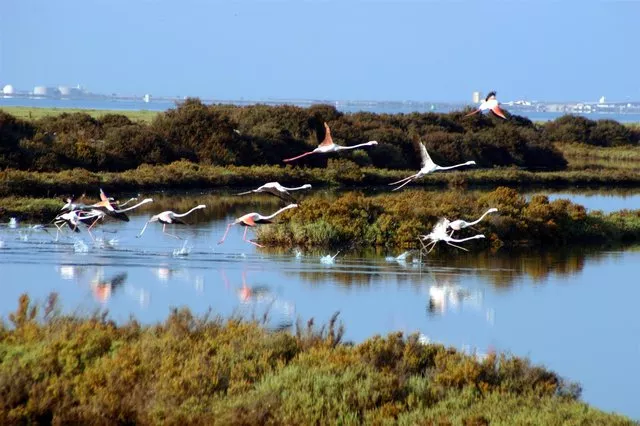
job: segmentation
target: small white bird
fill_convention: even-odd
[[[496,91],[491,91],[480,105],[476,110],[466,115],[467,116],[473,115],[479,112],[490,110],[496,115],[506,120],[504,113],[500,107],[499,108],[499,103],[496,98]]]
[[[336,152],[342,150],[349,150],[357,148],[367,146],[376,145],[379,143],[376,141],[371,141],[364,143],[356,145],[350,146],[341,146],[334,143],[331,136],[330,129],[327,123],[325,121],[324,125],[326,132],[325,137],[318,147],[313,150],[292,158],[284,159],[283,162],[288,162],[296,160],[305,156],[310,155],[316,153],[325,153]]]
[[[263,185],[256,189],[236,194],[237,195],[244,195],[252,193],[261,193],[265,192],[275,196],[287,202],[297,202],[290,193],[289,191],[293,191],[307,189],[311,188],[311,184],[305,184],[301,186],[289,188],[283,186],[277,182],[270,182]]]
[[[421,169],[415,174],[408,177],[392,183],[388,183],[391,185],[401,184],[391,191],[395,191],[401,188],[406,185],[413,180],[415,180],[429,173],[440,170],[445,170],[459,167],[469,165],[476,165],[475,161],[467,161],[467,162],[451,166],[442,167],[434,163],[428,153],[423,143],[419,144],[421,156]]]
[[[189,215],[194,211],[200,209],[206,208],[206,205],[199,205],[182,214],[178,214],[172,211],[164,211],[156,215],[153,215],[145,224],[139,235],[135,236],[138,238],[141,237],[149,223],[155,222],[159,222],[163,224],[163,233],[178,239],[182,239],[181,237],[166,232],[166,224],[187,224],[179,218]]]

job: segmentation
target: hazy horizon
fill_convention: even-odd
[[[363,2],[352,0],[302,3],[282,1],[229,2],[190,0],[177,5],[167,0],[126,1],[120,0],[69,1],[60,4],[39,0],[24,2],[9,0],[0,19],[0,85],[11,84],[19,90],[32,90],[35,85],[81,85],[91,92],[104,94],[165,96],[228,100],[265,100],[296,99],[370,101],[471,102],[471,92],[497,90],[500,101],[524,99],[552,102],[575,101],[595,102],[603,95],[609,101],[640,101],[640,86],[636,77],[640,61],[625,41],[638,36],[634,23],[640,14],[640,3],[632,2],[481,2]]]

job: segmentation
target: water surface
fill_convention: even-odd
[[[417,259],[410,254],[396,260],[401,251],[340,252],[331,263],[322,263],[321,258],[336,252],[300,252],[294,247],[283,249],[259,249],[241,240],[244,228],[232,227],[225,244],[217,245],[229,220],[254,210],[267,215],[279,208],[278,200],[262,197],[249,197],[244,205],[231,196],[158,196],[158,202],[147,206],[129,222],[107,222],[96,230],[93,241],[84,229],[79,235],[67,232],[55,242],[56,231],[31,230],[27,224],[0,227],[0,315],[5,318],[15,309],[19,295],[25,293],[42,302],[50,292],[57,291],[66,310],[84,312],[107,308],[115,321],[125,321],[132,315],[146,324],[164,320],[172,307],[186,306],[196,313],[212,312],[226,316],[231,314],[264,320],[269,328],[288,329],[299,319],[325,323],[337,310],[346,328],[346,339],[356,341],[394,331],[422,334],[433,341],[480,353],[493,349],[527,357],[584,386],[584,400],[606,410],[615,410],[640,420],[635,390],[640,371],[640,321],[636,315],[640,289],[637,277],[640,260],[640,246],[605,250],[577,248],[562,251],[476,252],[472,241],[466,245],[471,252]],[[168,231],[185,238],[181,241],[163,234],[161,224],[152,223],[141,238],[136,237],[148,217],[172,204],[180,212],[205,201],[211,206],[184,219],[192,225],[169,227]]]

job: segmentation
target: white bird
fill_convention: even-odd
[[[440,170],[445,170],[459,167],[469,165],[476,165],[475,161],[467,161],[467,162],[451,166],[442,167],[434,163],[428,153],[423,143],[419,143],[422,162],[421,163],[421,169],[415,174],[408,177],[392,183],[388,183],[391,185],[402,184],[392,190],[395,191],[401,188],[413,180],[415,180],[429,173]]]
[[[335,263],[335,259],[340,252],[340,249],[336,254],[332,256],[329,254],[320,258],[320,262],[324,264],[333,264]]]
[[[305,184],[301,186],[297,187],[288,188],[283,186],[277,182],[270,182],[263,185],[256,189],[236,194],[237,195],[244,195],[252,193],[260,193],[265,192],[275,196],[287,202],[296,201],[290,193],[289,191],[293,191],[312,188],[310,184]]]
[[[496,91],[491,91],[487,96],[483,102],[479,105],[478,109],[466,115],[467,116],[473,115],[479,112],[490,110],[495,114],[501,118],[506,119],[504,113],[499,106],[499,103],[496,98]]]
[[[222,238],[218,243],[219,244],[223,243],[228,233],[231,226],[238,224],[246,227],[243,236],[243,240],[252,244],[258,247],[263,247],[262,245],[246,239],[246,234],[249,227],[254,227],[258,224],[267,224],[273,222],[270,220],[285,210],[298,207],[298,204],[290,204],[268,216],[264,216],[255,212],[249,213],[240,217],[228,224],[225,232]]]
[[[325,153],[336,152],[342,150],[349,150],[354,149],[365,146],[377,145],[379,143],[376,141],[371,141],[364,143],[356,145],[350,146],[341,146],[334,143],[331,136],[330,129],[327,123],[325,121],[324,125],[326,132],[325,137],[318,147],[311,151],[292,158],[284,159],[283,162],[289,162],[303,157],[309,155],[316,153]]]
[[[474,239],[478,239],[485,238],[484,234],[480,234],[462,239],[455,239],[447,234],[447,229],[450,223],[449,219],[443,218],[435,225],[431,233],[419,237],[425,251],[428,249],[427,253],[430,253],[439,241],[445,241],[448,245],[467,251],[469,250],[467,249],[451,243],[454,242],[458,243]],[[426,247],[422,241],[430,240]],[[430,249],[427,248],[431,245]]]
[[[471,227],[476,224],[483,220],[486,215],[492,213],[499,211],[497,208],[489,208],[478,220],[471,222],[467,222],[463,220],[456,220],[448,223],[448,227],[452,229],[450,236],[452,235],[454,231],[459,231],[464,228]]]
[[[102,212],[86,212],[79,210],[72,210],[72,211],[56,216],[53,221],[54,224],[61,233],[62,231],[61,225],[67,224],[70,229],[75,232],[80,232],[78,228],[79,224],[84,220],[87,220],[95,218],[99,218]]]
[[[178,239],[182,239],[180,237],[166,232],[166,224],[187,224],[179,218],[186,216],[196,210],[206,208],[206,205],[199,205],[182,214],[178,214],[172,211],[164,211],[156,215],[154,215],[147,221],[137,238],[141,237],[149,223],[155,222],[159,222],[163,224],[163,233]]]

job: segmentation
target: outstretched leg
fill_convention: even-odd
[[[469,250],[463,247],[459,246],[458,246],[447,241],[446,243],[451,246],[461,249],[465,251],[469,251]]]
[[[400,185],[392,190],[392,191],[396,191],[396,190],[400,189],[409,183],[413,180],[413,177],[410,178]]]
[[[243,236],[243,240],[252,244],[258,247],[259,247],[263,248],[264,246],[257,243],[253,241],[246,239],[246,235],[248,230],[248,227],[245,227],[245,230]]]
[[[228,224],[224,234],[220,241],[219,240],[218,244],[222,244],[224,241],[229,231],[230,227],[234,225],[234,222],[232,222]]]
[[[166,224],[163,224],[163,233],[164,233],[169,236],[173,237],[177,239],[182,240],[182,238],[176,235],[166,232]]]

